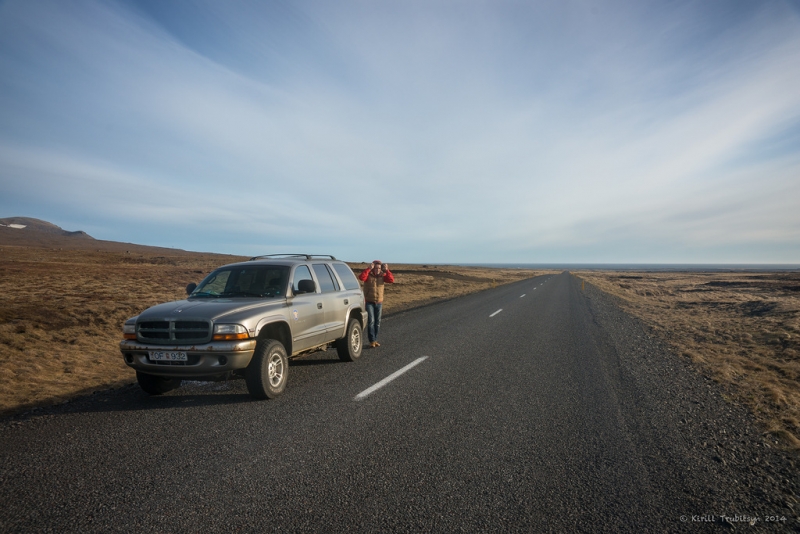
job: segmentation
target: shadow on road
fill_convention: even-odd
[[[309,358],[294,360],[290,361],[290,368],[297,366],[297,367],[318,365],[333,364],[343,364],[344,362],[337,358],[335,359],[327,359],[317,358],[313,359]]]
[[[13,424],[45,417],[50,418],[68,414],[110,412],[123,412],[216,406],[257,402],[248,395],[243,381],[235,381],[236,386],[232,384],[224,391],[214,390],[213,387],[228,383],[212,382],[205,386],[197,386],[195,382],[164,395],[149,396],[136,385],[130,385],[114,390],[101,391],[52,406],[35,408],[19,414],[4,417],[0,421],[0,425]]]
[[[65,402],[49,406],[32,407],[19,413],[0,416],[0,425],[14,424],[43,417],[53,417],[65,414],[109,412],[123,412],[216,406],[257,402],[249,396],[243,378],[216,382],[184,381],[181,387],[164,395],[149,396],[136,384],[130,384],[118,388],[83,394]],[[290,366],[302,374],[306,373],[316,366],[325,366],[331,364],[348,365],[339,359],[336,351],[319,351],[289,362]],[[290,382],[298,379],[290,374]]]

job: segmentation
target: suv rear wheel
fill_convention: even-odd
[[[148,374],[137,371],[136,374],[139,385],[145,392],[151,395],[159,395],[170,391],[180,386],[182,381],[181,379],[162,377]]]
[[[355,319],[351,319],[344,337],[336,340],[336,347],[339,358],[343,361],[354,361],[361,356],[363,345],[363,341],[362,330],[359,322]]]
[[[258,342],[252,359],[246,370],[245,377],[248,390],[251,396],[257,399],[272,399],[282,394],[287,384],[289,367],[287,353],[281,342],[269,339],[265,339]]]

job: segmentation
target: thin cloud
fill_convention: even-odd
[[[795,204],[799,149],[780,142],[800,124],[800,21],[796,12],[780,1],[737,7],[724,2],[687,2],[666,4],[473,2],[398,4],[306,2],[288,5],[198,3],[188,13],[180,4],[10,2],[0,5],[0,105],[6,118],[0,128],[0,209],[40,205],[33,217],[73,219],[75,229],[96,224],[108,239],[197,248],[197,235],[205,236],[202,249],[246,253],[257,243],[336,248],[338,255],[361,257],[380,247],[383,258],[405,261],[568,261],[597,261],[618,255],[629,260],[666,261],[707,251],[707,261],[733,257],[765,261],[763,242],[797,252],[800,220]],[[762,149],[766,141],[784,146],[779,154]]]

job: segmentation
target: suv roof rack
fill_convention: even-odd
[[[333,255],[324,255],[302,254],[269,254],[267,255],[262,255],[253,257],[247,261],[252,261],[260,259],[271,258],[299,258],[307,260],[320,259],[328,259],[338,261]]]

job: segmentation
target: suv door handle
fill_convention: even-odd
[[[345,305],[349,305],[349,299],[344,299],[344,303]]]
[[[323,304],[322,303],[318,303],[317,305],[318,309],[322,309],[323,308]]]

